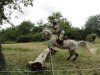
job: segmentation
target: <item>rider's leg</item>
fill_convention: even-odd
[[[62,32],[59,36],[59,40],[62,40],[62,38],[64,35]]]
[[[63,45],[63,39],[62,38],[64,34],[62,33],[61,33],[58,38],[58,42],[62,48]]]

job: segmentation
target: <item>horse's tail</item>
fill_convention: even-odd
[[[78,44],[78,46],[86,48],[88,48],[88,45],[86,41],[79,41]]]
[[[96,54],[95,51],[96,53],[96,49],[97,48],[93,47],[93,45],[92,45],[89,43],[85,41],[79,41],[78,43],[78,47],[79,46],[86,48],[91,54]],[[91,48],[92,46],[93,48]]]

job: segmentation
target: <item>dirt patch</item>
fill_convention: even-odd
[[[96,53],[97,49],[95,48],[89,48],[89,50],[92,54],[96,55]]]

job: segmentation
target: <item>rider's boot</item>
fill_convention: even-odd
[[[63,45],[63,40],[60,40],[58,39],[56,40],[58,44],[59,44],[62,49]]]

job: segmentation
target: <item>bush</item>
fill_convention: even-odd
[[[41,41],[44,41],[44,38],[42,37],[42,33],[37,33],[35,34],[34,34],[32,42],[33,41],[39,41],[37,42]]]
[[[16,41],[17,42],[22,42],[22,43],[34,41],[41,42],[39,41],[44,41],[44,38],[42,37],[42,33],[37,33],[33,35],[24,35],[26,36],[23,35],[19,36]]]
[[[30,42],[32,40],[32,36],[27,35],[25,36],[22,35],[18,37],[16,41],[19,42],[25,43],[26,42]]]
[[[86,40],[89,42],[94,42],[96,38],[96,34],[89,34],[88,36],[87,34]]]

